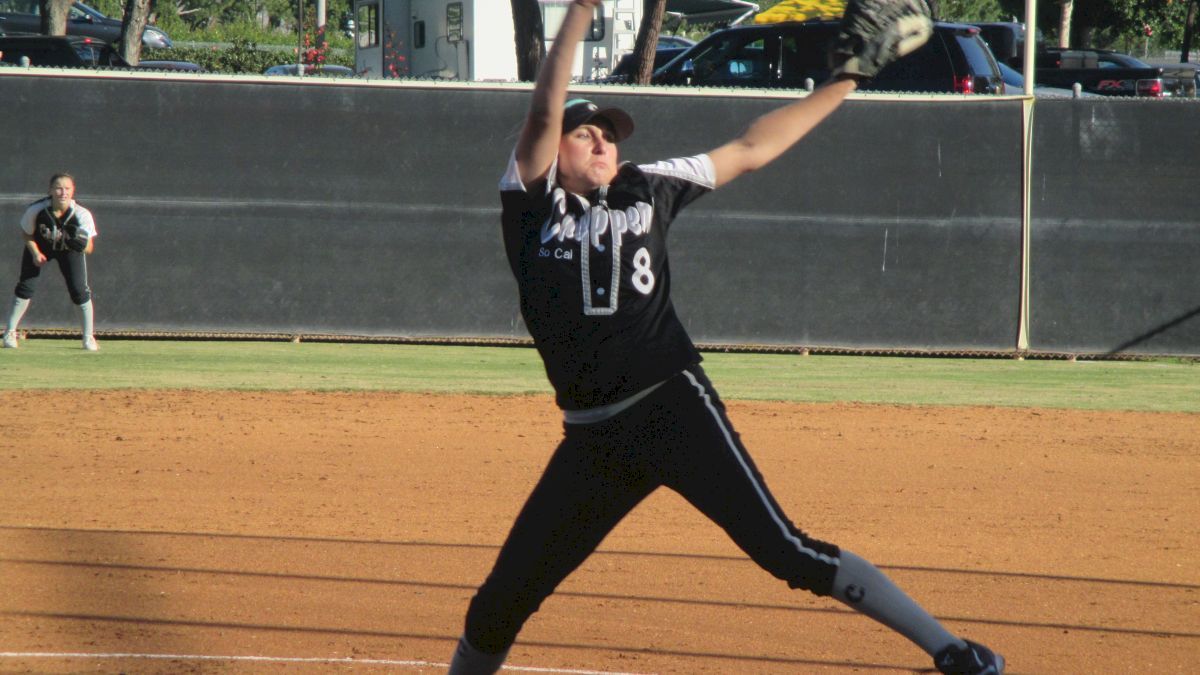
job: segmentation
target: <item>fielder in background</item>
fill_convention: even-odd
[[[29,305],[43,267],[55,260],[65,281],[72,301],[80,310],[83,348],[89,351],[98,351],[98,345],[93,334],[93,308],[87,274],[86,255],[92,253],[97,229],[91,212],[74,201],[75,183],[71,174],[59,173],[51,177],[48,196],[30,204],[21,218],[21,228],[25,244],[22,255],[20,278],[14,292],[14,297],[2,343],[4,348],[18,348],[17,329]]]
[[[518,283],[520,307],[564,414],[564,437],[516,520],[489,575],[471,601],[450,668],[451,675],[493,673],[500,669],[523,624],[637,504],[660,486],[671,487],[722,528],[757,564],[792,587],[831,597],[901,633],[929,655],[940,673],[1000,675],[1005,661],[986,647],[951,634],[871,563],[853,553],[804,534],[782,512],[732,426],[720,398],[700,366],[701,358],[672,307],[666,237],[679,210],[699,197],[773,161],[838,108],[857,83],[927,41],[932,29],[924,0],[850,0],[832,59],[832,78],[809,95],[756,119],[741,136],[704,154],[641,165],[618,164],[616,144],[633,133],[634,123],[626,112],[567,97],[571,60],[600,0],[574,0],[539,74],[527,117],[501,183],[502,232],[508,260]]]

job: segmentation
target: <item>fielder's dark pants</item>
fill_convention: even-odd
[[[808,537],[789,521],[777,504],[727,418],[722,402],[698,365],[670,379],[641,402],[611,419],[591,425],[565,424],[565,436],[517,518],[490,574],[469,604],[464,637],[481,652],[499,653],[511,646],[524,623],[565,577],[580,565],[624,516],[661,484],[673,489],[723,529],[756,563],[791,586],[829,596],[837,569],[838,547]]]
[[[65,281],[72,301],[75,305],[83,305],[91,299],[91,292],[87,282],[87,272],[86,255],[80,252],[65,250],[47,252],[48,248],[42,247],[43,254],[47,256],[47,262],[41,268],[34,264],[33,256],[27,247],[23,247],[20,278],[14,292],[15,296],[22,299],[31,299],[34,294],[36,282],[44,267],[56,262]]]

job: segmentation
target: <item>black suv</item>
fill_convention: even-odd
[[[733,27],[715,32],[654,72],[653,84],[726,87],[802,89],[809,78],[817,85],[829,77],[828,52],[839,25],[837,21],[806,21]],[[933,35],[927,44],[886,67],[860,90],[883,91],[998,94],[1003,92],[1003,81],[997,62],[976,27],[935,21]]]

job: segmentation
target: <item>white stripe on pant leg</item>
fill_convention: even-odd
[[[807,547],[791,533],[785,518],[777,512],[772,502],[766,495],[764,488],[756,478],[754,472],[746,462],[745,458],[733,438],[720,413],[715,407],[703,384],[699,382],[693,374],[686,370],[682,372],[698,391],[723,434],[727,445],[737,459],[739,464],[753,485],[760,499],[781,531],[785,539],[792,542],[800,552],[810,557],[835,566],[839,565],[839,560],[835,557],[829,556]]]
[[[87,254],[83,254],[79,256],[79,260],[82,272],[83,288],[83,292],[88,296],[90,301],[91,294],[87,266]]]

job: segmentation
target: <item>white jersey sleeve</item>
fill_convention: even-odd
[[[499,188],[501,192],[512,191],[519,191],[523,192],[527,190],[520,178],[519,169],[516,158],[514,149],[510,155],[509,161],[506,170],[499,183]]]
[[[87,209],[75,203],[74,208],[76,212],[76,218],[80,227],[88,234],[89,238],[93,238],[98,235],[98,231],[92,213]]]
[[[45,199],[34,202],[29,205],[24,212],[20,221],[20,226],[25,234],[32,236],[35,230],[35,220],[38,213],[45,208]]]
[[[686,180],[693,182],[709,189],[714,189],[716,182],[715,167],[707,154],[702,154],[690,157],[670,159],[649,164],[638,165],[640,169],[647,173],[669,176]]]
[[[499,183],[499,188],[501,192],[515,191],[522,192],[527,192],[527,186],[521,181],[519,169],[515,154],[515,147],[511,154],[506,170]],[[558,157],[556,155],[548,171],[547,178],[546,192],[547,194],[553,190],[557,169]]]

